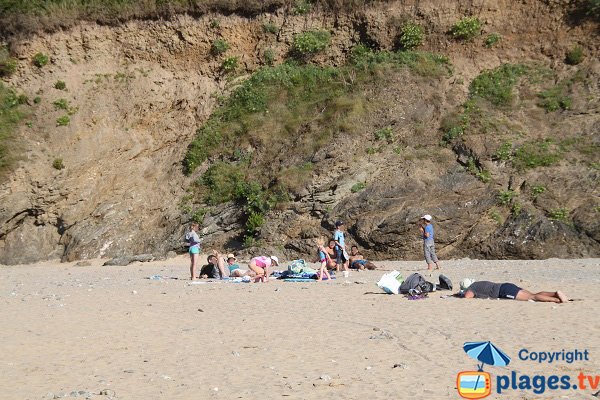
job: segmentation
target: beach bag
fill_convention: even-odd
[[[440,289],[451,290],[453,289],[453,286],[451,281],[449,278],[442,274],[440,274],[439,277],[439,287]]]
[[[384,274],[381,278],[377,283],[377,286],[384,291],[389,294],[399,294],[400,285],[403,283],[403,278],[399,271],[394,270],[388,273]]]
[[[413,273],[404,281],[400,287],[400,293],[404,294],[413,293],[427,293],[432,292],[436,290],[436,285],[430,282],[427,282],[421,274],[417,273]]]
[[[306,262],[302,259],[298,259],[291,262],[291,263],[288,267],[288,271],[293,274],[299,274],[303,272],[304,271]]]

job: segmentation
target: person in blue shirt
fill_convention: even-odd
[[[425,259],[430,272],[433,268],[433,264],[435,263],[436,269],[440,269],[439,261],[435,253],[434,232],[433,226],[431,223],[432,216],[428,214],[422,216],[419,222],[419,229],[421,233],[423,240],[423,247]]]
[[[333,238],[336,244],[337,259],[336,260],[337,262],[336,271],[339,272],[341,266],[343,269],[344,277],[349,277],[349,256],[346,250],[345,245],[345,240],[344,233],[345,225],[343,221],[338,220],[335,224],[336,228]]]

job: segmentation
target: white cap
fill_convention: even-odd
[[[475,281],[474,280],[469,278],[464,278],[460,283],[460,289],[464,291],[468,289]]]
[[[428,221],[431,221],[432,217],[430,216],[432,215],[426,214],[422,216],[421,219],[424,219]]]
[[[277,256],[270,256],[271,260],[275,262],[278,267],[279,264],[279,260]]]

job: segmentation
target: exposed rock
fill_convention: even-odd
[[[102,265],[107,266],[125,266],[130,264],[134,262],[149,262],[154,260],[156,258],[151,254],[140,254],[142,255],[128,256],[116,257],[107,261]]]

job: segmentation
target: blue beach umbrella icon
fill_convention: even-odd
[[[463,346],[464,351],[471,357],[483,363],[478,367],[478,371],[483,371],[483,365],[486,364],[496,366],[507,366],[510,362],[511,359],[503,352],[489,341],[483,342],[466,342]],[[480,377],[478,374],[474,387],[477,388]]]
[[[510,362],[511,359],[501,350],[489,341],[483,342],[466,342],[463,346],[464,351],[471,357],[481,362],[481,366],[478,366],[480,371],[484,370],[482,365],[486,364],[494,366],[507,366]]]

